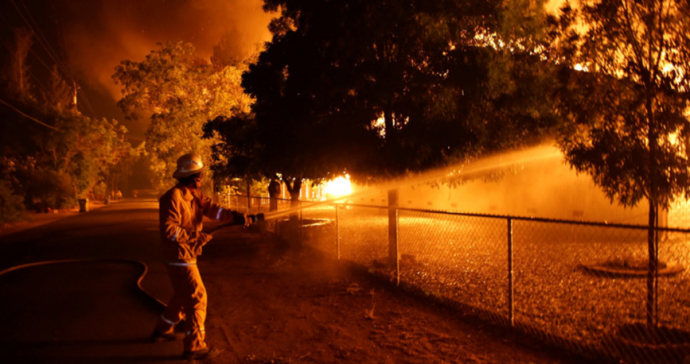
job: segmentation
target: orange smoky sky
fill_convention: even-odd
[[[258,46],[270,40],[269,21],[278,14],[267,14],[262,9],[263,2],[259,0],[63,0],[57,1],[35,0],[2,0],[0,4],[0,19],[7,24],[0,29],[6,33],[16,27],[26,27],[27,20],[33,23],[34,32],[41,33],[66,65],[71,75],[79,84],[88,104],[93,105],[92,116],[114,118],[124,123],[132,133],[142,136],[148,123],[126,121],[116,105],[121,96],[121,88],[112,81],[114,68],[123,60],[140,61],[149,53],[159,47],[157,43],[182,40],[194,45],[200,58],[210,59],[214,47],[224,35],[233,42],[231,47],[236,58],[242,58],[257,50]],[[45,73],[55,62],[45,54],[36,38],[33,47],[40,59],[33,68],[35,80],[46,79]],[[548,11],[555,13],[565,0],[548,0],[545,6]]]
[[[240,59],[256,49],[257,45],[270,40],[268,25],[274,15],[263,12],[261,0],[64,0],[54,7],[63,37],[65,53],[69,67],[81,81],[89,83],[90,87],[104,90],[115,99],[120,98],[120,89],[111,79],[115,66],[123,60],[141,61],[151,50],[158,48],[157,43],[180,40],[190,42],[195,46],[200,57],[208,59],[212,54],[212,47],[218,43],[225,34],[235,41],[234,51]],[[546,6],[549,11],[555,12],[565,0],[549,0]]]
[[[55,67],[72,87],[72,80],[80,87],[77,95],[78,109],[87,116],[117,120],[129,130],[127,137],[135,146],[143,141],[150,122],[147,118],[127,121],[116,103],[121,99],[121,85],[116,85],[112,79],[116,67],[124,60],[141,61],[153,50],[160,49],[158,44],[181,40],[193,44],[199,57],[209,60],[213,53],[213,48],[223,40],[225,55],[241,59],[256,51],[260,45],[270,40],[269,23],[278,14],[267,14],[262,10],[263,0],[0,0],[0,78],[6,77],[12,57],[16,55],[15,34],[32,34],[30,51],[26,55],[26,83],[31,93],[39,100],[50,91],[51,72]],[[142,162],[139,168],[135,168],[132,185],[150,186],[145,175],[146,163]]]
[[[238,57],[246,56],[260,44],[271,39],[267,27],[273,15],[264,13],[261,8],[262,4],[260,0],[75,0],[64,2],[62,7],[57,7],[63,32],[65,50],[70,68],[74,70],[76,76],[96,87],[106,89],[115,99],[120,97],[120,89],[111,79],[115,66],[125,59],[135,61],[142,60],[150,51],[158,48],[157,43],[180,40],[193,43],[200,57],[209,59],[214,45],[218,44],[224,35],[230,35],[235,42],[234,50]]]

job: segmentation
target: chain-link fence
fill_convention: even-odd
[[[235,211],[246,212],[250,214],[267,213],[271,211],[285,210],[290,208],[292,204],[290,199],[276,198],[272,199],[267,197],[225,194],[217,194],[215,200],[217,202]],[[297,207],[301,206],[302,202],[297,200]],[[270,204],[274,204],[273,208]]]
[[[344,204],[311,206],[306,202],[303,208],[293,212],[293,224],[289,224],[287,215],[268,220],[268,229],[294,240],[317,248],[336,258],[353,262],[402,286],[496,322],[508,325],[579,353],[596,357],[603,356],[635,362],[690,362],[690,242],[690,229],[661,228],[652,250],[658,257],[658,270],[649,277],[649,257],[648,228],[644,226],[611,224],[505,216],[441,212],[379,206]],[[291,208],[288,200],[280,209]]]

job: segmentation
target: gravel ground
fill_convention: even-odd
[[[583,348],[587,347],[617,355],[630,348],[618,346],[618,331],[626,325],[646,323],[645,301],[647,293],[645,277],[619,277],[595,275],[582,269],[582,265],[603,263],[615,259],[642,261],[647,257],[646,230],[523,221],[513,221],[513,280],[514,322],[551,340]],[[508,232],[506,219],[473,217],[401,211],[399,215],[400,282],[416,287],[429,295],[479,309],[498,320],[506,321],[509,316],[508,293]],[[388,218],[386,209],[355,207],[338,211],[338,226],[341,258],[355,262],[375,272],[394,277],[394,272],[385,265],[388,253]],[[660,276],[658,282],[658,321],[664,326],[686,329],[690,326],[690,272],[685,268],[681,273],[670,276]],[[690,240],[687,234],[669,233],[660,244],[659,253],[660,261],[686,268],[690,265]],[[335,223],[325,226],[302,231],[307,242],[331,254],[336,255]],[[335,208],[320,207],[304,211],[303,218],[335,220]],[[657,353],[634,354],[655,361]],[[670,341],[683,341],[678,337],[668,337]],[[688,350],[689,344],[681,344],[681,350]]]

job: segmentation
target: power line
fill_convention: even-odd
[[[41,78],[37,77],[30,69],[29,71],[33,80],[46,94],[50,93],[47,87],[41,82]],[[36,58],[39,62],[42,65],[52,73],[52,68],[50,68],[40,56],[32,49],[31,52]],[[11,46],[7,44],[7,42],[3,40],[2,43],[11,53],[15,51],[11,49]],[[93,116],[95,113],[92,108]]]
[[[58,130],[58,129],[50,125],[44,123],[24,113],[16,108],[10,104],[0,99],[0,102],[13,110],[27,118],[53,130]]]
[[[31,120],[44,126],[54,130],[58,130],[58,129],[39,120],[21,111],[15,107],[1,99],[0,98],[0,103],[4,104],[5,105],[14,111],[27,118]],[[131,136],[124,134],[124,138],[131,140],[143,142],[145,141],[145,139]]]
[[[4,24],[11,30],[13,30],[14,29],[10,22],[8,21],[7,20],[1,12],[0,13],[0,19],[2,19]]]
[[[32,49],[31,48],[31,53],[34,54],[34,55],[45,68],[52,73],[52,69],[49,65],[48,67],[47,63],[38,55],[39,54]]]
[[[93,117],[96,117],[95,109],[94,109],[89,101],[86,97],[86,95],[84,91],[79,88],[78,87],[77,91],[82,97],[83,103],[86,107],[87,110],[91,113]]]
[[[57,58],[57,52],[54,51],[50,45],[50,44],[45,36],[37,22],[36,22],[28,9],[22,0],[19,0],[27,15],[35,27],[37,31],[37,35],[41,37],[46,43]]]
[[[14,0],[10,0],[15,9],[24,21],[24,22],[31,30],[35,34],[37,39],[39,43],[53,60],[63,71],[67,75],[69,79],[73,81],[74,79],[71,74],[67,68],[60,60],[56,53],[52,49],[46,39],[42,38],[42,33],[40,33],[40,28],[37,32],[24,14],[19,8],[16,4]]]
[[[31,74],[32,78],[44,92],[48,92],[47,88],[45,86],[35,74],[29,70],[30,74]],[[14,50],[10,48],[12,47],[7,43],[7,41],[3,39],[2,44],[7,48],[10,53],[14,52]],[[42,59],[38,58],[41,63],[45,66],[46,66]]]
[[[31,22],[25,17],[23,13],[16,4],[14,0],[10,1],[23,20],[26,25],[31,29],[39,43],[47,53],[50,58],[52,58],[55,63],[64,73],[71,82],[76,83],[76,79],[72,75],[67,67],[60,59],[58,55],[50,45],[50,43],[42,32],[40,27],[33,17],[23,1],[19,0],[23,8]],[[85,93],[79,89],[77,91],[81,96],[81,97],[84,102],[85,108],[94,118],[96,115],[95,109],[91,105]],[[52,69],[45,64],[39,55],[35,52],[33,52],[40,62],[44,64],[48,70],[52,71]]]
[[[44,66],[48,71],[52,72],[52,67],[48,66],[48,65],[34,49],[30,49],[31,54],[32,53],[42,66]],[[15,48],[14,50],[11,45],[7,40],[3,39],[2,42],[9,52],[11,54],[15,52]],[[0,14],[0,19],[3,20],[6,25],[12,30],[14,29],[13,27],[9,25],[9,24],[1,13]]]
[[[43,84],[38,77],[37,77],[32,73],[30,74],[34,77],[32,77],[41,89],[42,89],[47,95],[49,92],[48,88],[44,85]]]

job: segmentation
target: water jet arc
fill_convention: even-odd
[[[302,210],[329,204],[333,204],[350,198],[361,197],[382,190],[393,190],[401,187],[418,184],[426,183],[445,178],[456,176],[462,176],[468,178],[474,175],[516,164],[529,163],[555,158],[561,158],[562,154],[554,147],[550,145],[544,145],[522,151],[500,154],[486,157],[471,163],[466,166],[461,165],[448,167],[435,170],[413,177],[392,181],[371,187],[348,195],[315,202],[284,210],[266,213],[263,215],[267,219],[271,219],[291,214]],[[213,233],[232,224],[224,224],[210,230],[208,233]]]

